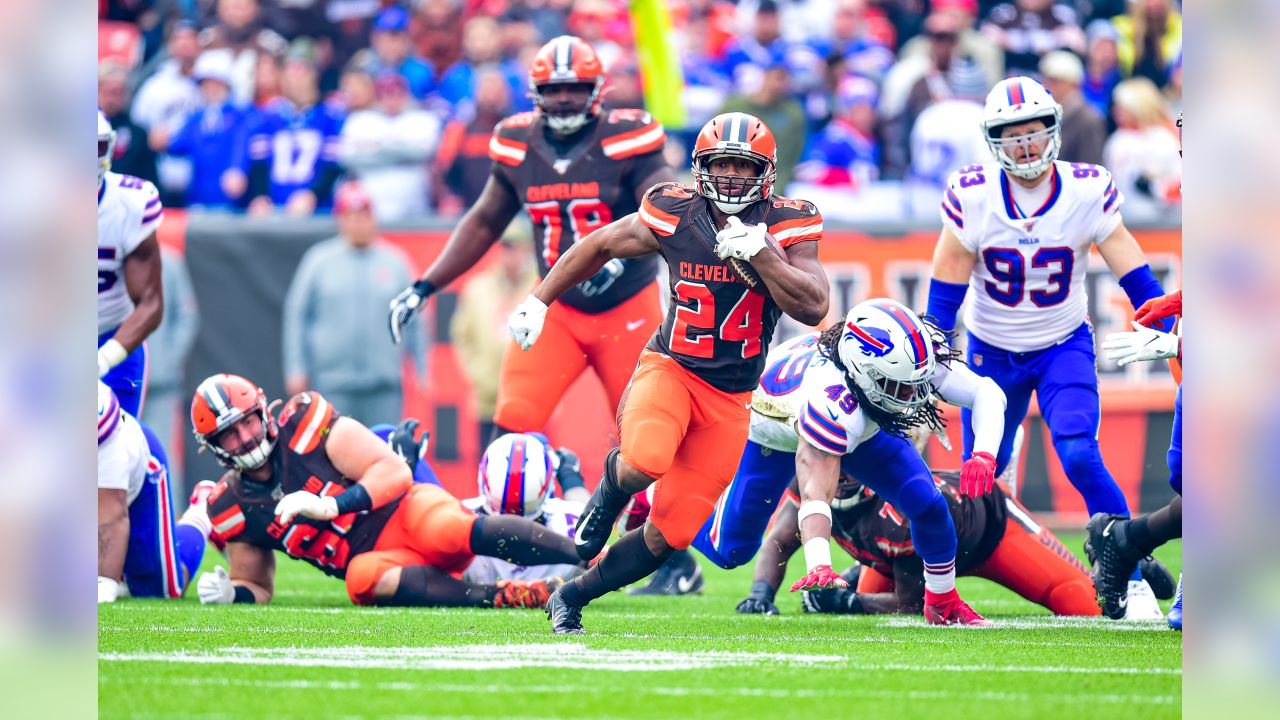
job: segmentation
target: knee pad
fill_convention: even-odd
[[[655,479],[659,479],[670,471],[675,458],[675,447],[671,447],[665,442],[650,443],[646,442],[636,442],[630,447],[622,448],[620,459],[632,468]],[[638,426],[635,433],[638,438],[661,437],[666,433],[645,433],[646,423],[642,421]],[[665,424],[655,423],[662,430],[666,429]]]
[[[1049,592],[1043,603],[1050,611],[1057,615],[1070,616],[1096,616],[1101,614],[1097,601],[1095,589],[1086,579],[1082,578],[1055,585]]]
[[[1055,438],[1053,443],[1064,469],[1070,478],[1078,478],[1088,474],[1096,467],[1103,467],[1099,445],[1096,439],[1086,436]]]

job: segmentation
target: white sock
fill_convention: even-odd
[[[946,563],[935,565],[924,563],[924,577],[927,591],[936,594],[946,594],[955,589],[955,564],[954,559]]]
[[[178,524],[186,524],[197,528],[201,533],[203,537],[207,540],[212,530],[212,524],[207,511],[207,503],[191,504],[188,508],[178,520]]]

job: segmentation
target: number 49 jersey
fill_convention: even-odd
[[[489,144],[493,178],[515,194],[533,222],[535,254],[540,276],[544,277],[570,247],[589,233],[637,210],[638,185],[667,164],[662,156],[666,135],[661,125],[643,110],[616,109],[603,112],[571,146],[558,147],[549,140],[539,112],[520,113],[504,120],[495,129]],[[611,309],[655,282],[658,271],[657,258],[648,256],[624,261],[624,271],[605,292],[589,296],[575,286],[562,295],[558,301],[583,312],[595,314]]]
[[[967,328],[983,341],[1006,350],[1024,352],[1047,348],[1073,333],[1087,318],[1085,279],[1090,247],[1105,240],[1121,222],[1120,211],[1123,199],[1110,173],[1102,166],[1056,161],[1050,170],[1048,198],[1040,208],[1020,207],[1013,196],[1007,174],[996,164],[971,165],[952,174],[943,195],[940,212],[943,223],[957,236],[963,246],[977,255],[964,319]]]
[[[103,334],[118,327],[134,309],[134,304],[127,291],[124,274],[125,258],[162,225],[163,211],[156,187],[147,180],[107,171],[98,195],[98,335]]]

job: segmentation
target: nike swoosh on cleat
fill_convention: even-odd
[[[679,578],[677,584],[678,589],[681,594],[685,594],[691,591],[698,577],[697,572],[693,575]]]
[[[1128,603],[1128,599],[1127,595],[1118,601],[1119,608],[1126,608]]]
[[[580,528],[585,528],[591,517],[594,512],[595,508],[592,508],[580,521],[577,526]],[[585,540],[579,533],[575,532],[574,544],[580,546],[587,544]]]
[[[1102,532],[1103,537],[1109,537],[1112,526],[1117,521],[1113,520],[1108,523],[1104,529],[1103,534]]]

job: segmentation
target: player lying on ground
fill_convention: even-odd
[[[694,187],[663,182],[645,194],[639,212],[597,230],[570,249],[508,321],[512,336],[526,350],[536,344],[551,302],[614,259],[663,254],[670,269],[670,303],[667,316],[641,356],[619,411],[621,446],[607,457],[604,475],[575,530],[575,541],[581,558],[592,559],[603,549],[628,498],[656,483],[652,511],[642,528],[623,536],[591,570],[566,584],[547,606],[555,633],[581,633],[581,609],[594,599],[649,576],[675,551],[687,548],[732,477],[748,432],[750,391],[757,385],[776,322],[783,311],[807,325],[819,323],[827,314],[829,285],[818,259],[817,244],[822,232],[821,217],[812,203],[773,196],[777,145],[765,123],[745,113],[728,113],[715,117],[701,129],[693,154]]]
[[[1165,543],[1182,536],[1182,387],[1179,383],[1175,403],[1175,415],[1167,462],[1170,472],[1170,483],[1177,494],[1166,506],[1154,512],[1131,519],[1122,516],[1100,513],[1092,517],[1088,525],[1091,550],[1097,555],[1096,576],[1098,595],[1104,614],[1116,619],[1124,617],[1127,603],[1126,581],[1135,565]],[[1176,358],[1181,362],[1181,322],[1177,334],[1161,332],[1152,326],[1163,319],[1182,316],[1182,294],[1181,290],[1147,303],[1136,314],[1133,332],[1112,333],[1102,346],[1112,351],[1108,355],[1122,366],[1133,362]],[[1181,576],[1176,599],[1168,617],[1169,625],[1178,630],[1182,630]]]
[[[145,394],[147,363],[146,339],[161,323],[164,305],[161,278],[161,255],[156,233],[163,220],[163,211],[157,190],[152,183],[136,177],[109,172],[117,134],[100,109],[98,115],[98,285],[98,377],[114,390],[123,409],[135,418],[140,416]]]
[[[772,351],[761,383],[753,395],[750,438],[735,477],[695,540],[695,547],[720,566],[728,568],[744,564],[755,555],[769,520],[793,477],[797,478],[802,499],[798,516],[804,542],[807,575],[792,587],[792,591],[842,587],[848,584],[832,570],[829,543],[832,516],[830,506],[842,471],[861,479],[894,506],[912,525],[916,550],[924,560],[925,614],[931,623],[989,624],[960,598],[955,589],[957,535],[947,503],[918,451],[905,435],[919,424],[940,431],[943,425],[931,397],[974,409],[977,453],[962,467],[962,490],[969,496],[982,496],[994,486],[994,451],[1000,443],[1005,396],[992,381],[978,377],[953,355],[943,336],[899,302],[876,298],[856,305],[841,322],[824,332],[798,337]]]
[[[578,473],[576,456],[566,448],[552,450],[542,434],[517,434],[502,435],[488,447],[481,461],[478,475],[479,495],[462,501],[463,506],[482,516],[514,516],[526,518],[561,536],[572,539],[574,526],[582,512],[584,504],[555,497],[556,477],[563,473]],[[475,583],[491,583],[501,579],[535,580],[553,577],[571,578],[582,572],[577,564],[542,565],[530,566],[508,562],[499,558],[481,556],[476,558],[466,570],[462,579]]]
[[[127,593],[136,597],[180,598],[201,562],[211,526],[205,507],[210,484],[198,486],[190,507],[175,524],[173,515],[166,455],[163,446],[150,428],[124,410],[114,392],[100,380],[98,393],[98,603],[113,602]]]
[[[973,499],[960,493],[961,472],[935,472],[936,483],[945,499],[958,536],[956,575],[984,577],[1011,590],[1059,615],[1099,615],[1089,570],[998,483],[991,492]],[[803,602],[806,611],[843,614],[920,613],[924,605],[925,580],[922,560],[914,549],[911,524],[885,499],[848,475],[842,475],[832,507],[832,538],[860,564],[842,576],[857,587],[805,591]],[[778,614],[773,598],[785,574],[787,561],[801,546],[796,519],[799,505],[798,489],[794,484],[784,497],[783,504],[757,558],[750,595],[737,606],[740,613]]]
[[[268,603],[274,595],[275,549],[307,562],[344,581],[351,601],[362,605],[509,607],[542,607],[559,581],[505,581],[480,586],[457,579],[475,555],[487,555],[522,564],[576,563],[572,541],[522,517],[500,516],[477,517],[446,491],[432,484],[415,484],[405,460],[359,422],[342,416],[317,392],[302,393],[291,399],[274,419],[262,390],[241,376],[222,374],[205,379],[196,390],[191,412],[195,439],[228,469],[208,502],[215,545],[227,548],[230,573],[221,568],[200,577],[199,592],[202,603]]]
[[[1089,512],[1129,516],[1127,501],[1103,460],[1097,438],[1100,410],[1094,336],[1087,318],[1086,268],[1094,245],[1135,308],[1164,293],[1137,242],[1124,225],[1120,211],[1124,198],[1105,167],[1057,160],[1062,134],[1062,107],[1042,86],[1028,77],[1014,77],[996,84],[986,99],[981,130],[997,162],[966,167],[953,174],[941,202],[942,229],[935,251],[927,311],[946,332],[954,329],[957,313],[964,302],[969,366],[979,375],[990,377],[1006,392],[1005,438],[995,455],[998,475],[1009,462],[1014,431],[1026,415],[1034,392],[1069,482],[1081,493]],[[1163,619],[1152,591],[1134,570],[1128,616],[1133,619]],[[973,431],[970,414],[962,412],[966,460],[973,451]]]

